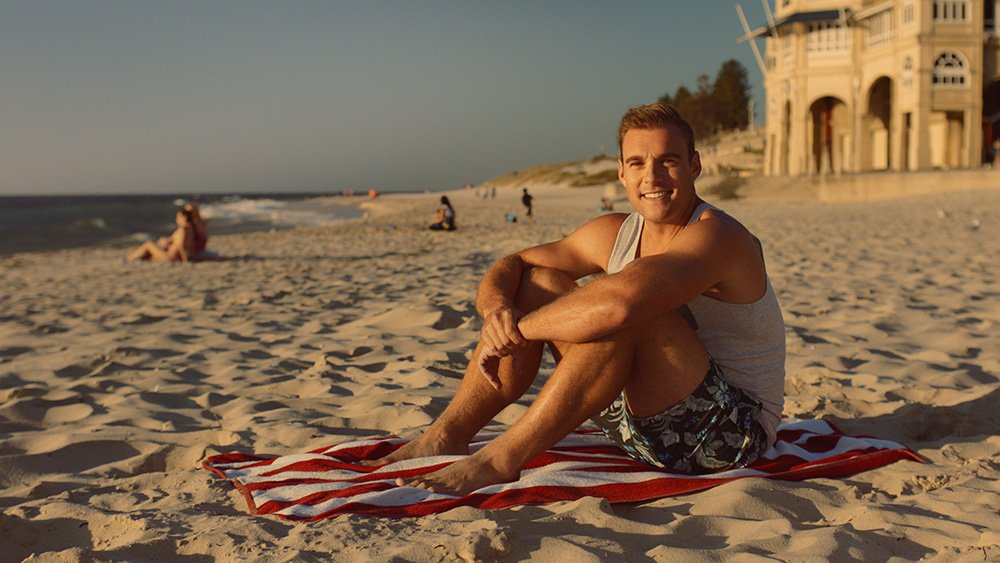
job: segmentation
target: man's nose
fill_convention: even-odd
[[[650,164],[645,167],[644,171],[643,180],[649,183],[656,182],[660,177],[661,168],[655,164]]]

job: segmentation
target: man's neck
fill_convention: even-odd
[[[668,249],[672,240],[688,225],[695,210],[704,201],[695,196],[688,209],[675,220],[659,223],[644,220],[644,224],[640,242],[640,255],[660,254]]]

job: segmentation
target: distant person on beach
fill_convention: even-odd
[[[184,209],[189,211],[191,215],[194,238],[194,255],[198,257],[205,253],[207,247],[208,237],[205,221],[202,219],[198,205],[193,203],[184,205]]]
[[[521,199],[522,203],[526,209],[526,215],[529,220],[533,218],[532,207],[533,196],[529,194],[529,193],[526,187],[522,189],[522,195]]]
[[[195,211],[186,206],[178,210],[175,216],[175,220],[177,227],[171,236],[162,238],[156,243],[149,241],[144,243],[127,257],[128,261],[146,260],[164,262],[176,261],[185,262],[194,260],[198,256],[195,223]],[[202,244],[207,243],[207,236],[203,235],[203,240]]]
[[[493,484],[517,480],[525,464],[589,419],[634,459],[674,471],[699,474],[743,467],[755,461],[774,441],[783,403],[785,335],[781,311],[766,271],[762,246],[757,238],[735,219],[697,197],[694,184],[702,169],[691,126],[670,106],[655,104],[631,108],[621,119],[618,135],[620,153],[618,177],[635,212],[601,214],[560,240],[532,247],[500,259],[483,276],[475,302],[483,321],[480,338],[454,398],[432,425],[419,437],[371,465],[435,455],[460,454],[467,456],[433,473],[397,482],[436,491],[462,494]],[[558,364],[527,411],[513,426],[474,454],[469,455],[468,442],[485,424],[529,389],[537,376],[545,343]],[[581,286],[575,281],[594,274],[607,274]]]
[[[200,210],[197,204],[189,203],[182,208],[190,213],[191,221],[191,225],[193,229],[194,245],[194,256],[199,256],[206,251],[208,237],[205,223],[200,214]],[[173,240],[173,235],[162,237],[158,240],[157,245],[160,249],[166,251]]]
[[[447,196],[441,196],[440,201],[442,205],[437,211],[434,221],[429,228],[432,230],[438,230],[453,231],[456,229],[455,218],[455,212]]]

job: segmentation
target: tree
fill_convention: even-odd
[[[697,138],[703,139],[721,131],[744,128],[748,125],[747,107],[750,100],[750,86],[747,71],[738,61],[731,59],[722,64],[714,81],[710,81],[708,75],[699,75],[697,82],[697,92],[692,92],[684,85],[679,86],[673,96],[666,94],[660,97],[659,102],[672,105],[686,118],[693,128]]]
[[[737,60],[731,59],[723,63],[715,79],[712,90],[712,97],[715,110],[714,114],[718,125],[721,130],[743,129],[750,123],[747,108],[751,98],[751,88],[749,82],[747,70]]]
[[[696,103],[694,94],[688,90],[685,86],[680,85],[673,96],[667,95],[662,96],[657,102],[671,105],[679,111],[682,115],[687,116],[690,114],[694,114]]]
[[[688,111],[682,113],[691,125],[697,138],[704,139],[715,133],[717,129],[716,104],[713,98],[712,84],[707,74],[701,74],[697,80],[697,92],[693,95]]]

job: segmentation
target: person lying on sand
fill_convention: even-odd
[[[785,348],[783,319],[775,293],[768,280],[761,244],[740,222],[697,197],[694,184],[702,168],[691,127],[673,107],[655,104],[631,108],[621,119],[619,131],[619,177],[635,213],[601,214],[561,240],[532,247],[498,260],[483,276],[475,302],[483,321],[481,336],[456,394],[441,416],[419,437],[369,466],[441,454],[469,454],[468,443],[493,417],[528,390],[539,370],[543,344],[548,344],[558,365],[522,418],[482,449],[437,471],[399,484],[461,495],[489,485],[516,480],[525,464],[589,419],[633,458],[670,470],[693,473],[713,472],[750,465],[773,443],[782,408]],[[608,274],[580,287],[575,281],[599,272]]]
[[[173,261],[187,262],[195,259],[198,255],[193,213],[190,209],[184,208],[178,210],[175,216],[177,227],[170,237],[161,238],[156,244],[150,241],[144,243],[127,257],[128,261],[145,260],[166,262]]]

